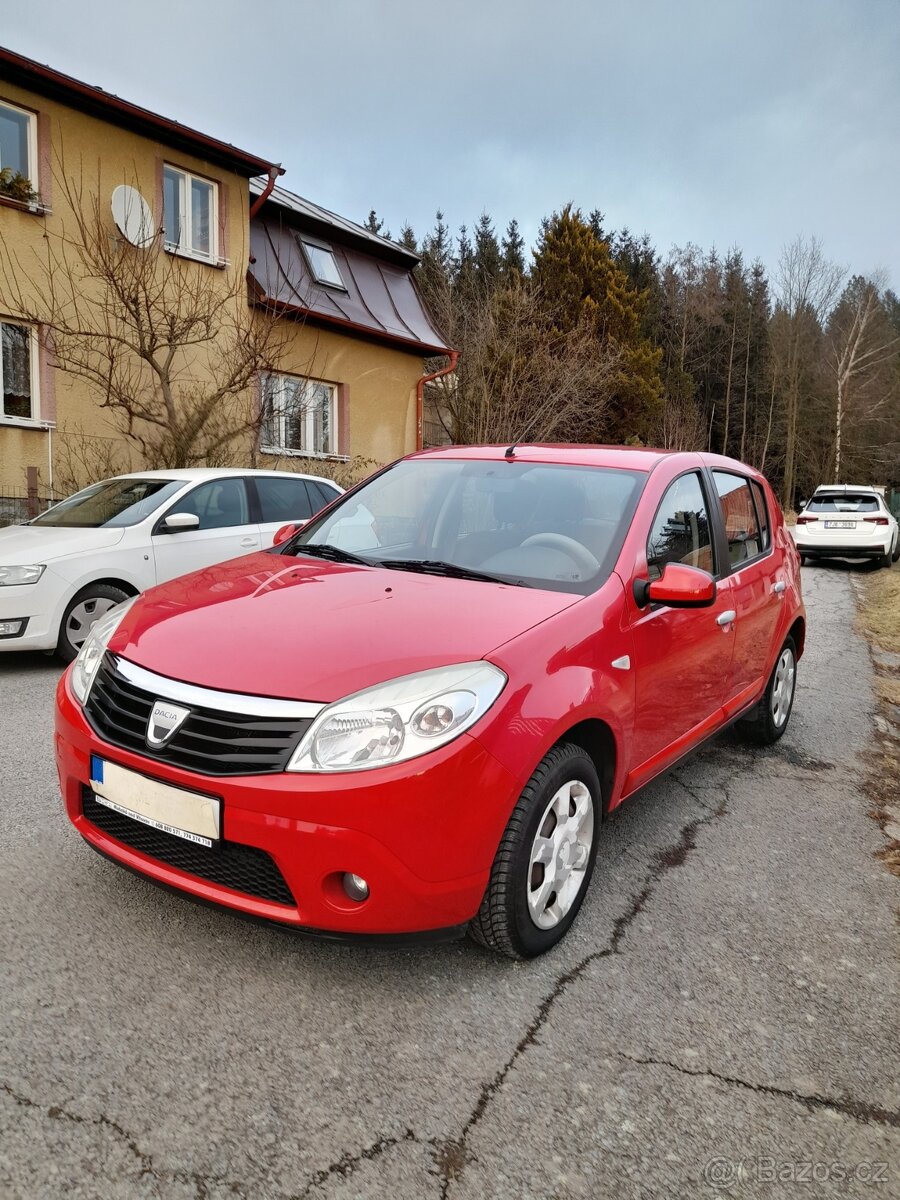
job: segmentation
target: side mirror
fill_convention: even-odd
[[[283,544],[291,538],[304,527],[307,522],[305,519],[299,521],[287,524],[278,529],[273,538],[273,546],[277,546]]]
[[[659,580],[636,580],[633,587],[635,601],[640,609],[652,603],[679,608],[709,607],[716,601],[716,582],[707,572],[679,563],[667,563]]]
[[[200,519],[196,514],[188,513],[174,513],[165,517],[162,523],[162,528],[165,532],[174,533],[199,529]]]

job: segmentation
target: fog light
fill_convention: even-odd
[[[18,620],[12,620],[0,621],[0,637],[16,637],[21,635],[24,630],[26,623],[26,619],[20,619]]]
[[[361,902],[367,899],[369,895],[369,887],[365,879],[358,875],[353,873],[348,872],[343,875],[343,883],[344,889],[348,897],[354,901]]]

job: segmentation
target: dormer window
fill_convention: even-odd
[[[299,240],[313,276],[318,283],[343,290],[347,290],[343,280],[333,251],[328,244],[301,236]]]

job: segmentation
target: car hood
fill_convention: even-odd
[[[383,569],[343,565],[258,553],[205,569],[149,590],[132,608],[110,642],[110,650],[154,672],[210,688],[250,694],[328,702],[388,679],[428,668],[479,659],[499,645],[581,599],[577,595]]]
[[[23,525],[0,529],[0,565],[11,565],[44,563],[70,555],[107,549],[119,543],[124,535],[124,529],[120,527],[108,528],[70,528]]]

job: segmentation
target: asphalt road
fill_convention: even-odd
[[[61,811],[51,753],[51,704],[58,668],[45,658],[0,658],[0,1194],[6,1197],[174,1198],[272,1200],[313,1197],[466,1198],[900,1195],[900,1059],[898,1053],[897,883],[873,857],[883,838],[867,811],[863,773],[875,705],[867,647],[853,631],[854,592],[846,569],[804,570],[811,627],[790,732],[770,753],[750,750],[729,733],[631,802],[605,827],[594,885],[574,930],[559,950],[530,965],[512,965],[463,942],[436,948],[379,950],[309,942],[164,893],[95,856],[69,827]]]

